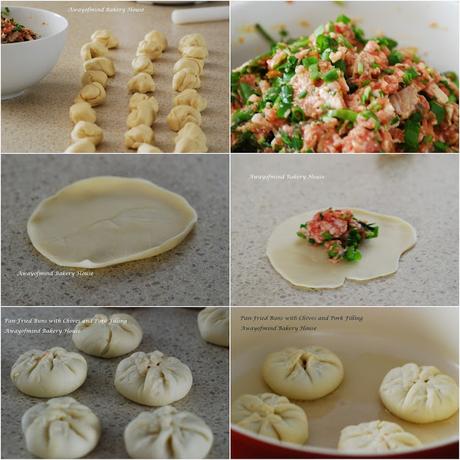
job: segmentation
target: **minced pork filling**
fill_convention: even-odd
[[[231,143],[233,152],[327,152],[331,153],[350,152],[362,153],[387,152],[458,152],[459,144],[458,77],[454,72],[440,73],[421,60],[414,49],[398,49],[396,40],[386,37],[365,38],[363,31],[344,14],[322,26],[310,36],[284,42],[272,43],[271,51],[248,62],[232,72],[232,122]]]

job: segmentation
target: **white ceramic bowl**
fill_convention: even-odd
[[[344,14],[354,19],[359,19],[359,23],[368,37],[382,33],[398,41],[401,47],[416,47],[421,57],[439,71],[458,70],[459,41],[458,34],[458,1],[346,1],[342,3],[326,1],[294,1],[290,2],[284,1],[244,1],[232,2],[231,10],[232,14],[232,68],[239,66],[248,60],[268,50],[268,45],[260,36],[251,30],[251,24],[260,23],[277,41],[280,37],[277,31],[282,24],[290,33],[293,38],[312,33],[318,26],[336,18],[340,14]]]
[[[2,8],[8,6],[11,17],[21,24],[39,34],[39,39],[31,41],[5,44],[1,44],[1,62],[2,66],[1,75],[1,99],[8,99],[19,95],[26,89],[36,84],[50,72],[57,62],[64,47],[68,28],[68,23],[65,18],[53,12],[41,9],[25,7],[19,7],[2,4]]]

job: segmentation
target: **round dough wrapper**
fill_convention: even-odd
[[[197,318],[199,330],[202,338],[206,341],[220,346],[227,347],[229,346],[229,313],[228,308],[222,307],[208,307],[200,311]]]
[[[429,423],[447,419],[457,412],[459,403],[458,398],[459,387],[450,376],[443,374],[435,366],[419,366],[413,362],[400,366],[389,371],[384,378],[380,387],[380,396],[384,405],[390,412],[404,420],[416,423]]]
[[[321,346],[310,345],[300,348],[290,347],[278,352],[270,353],[265,359],[262,372],[264,380],[274,392],[296,400],[313,400],[318,399],[332,392],[339,386],[343,379],[344,373],[342,362],[333,352]]]
[[[192,229],[197,220],[197,213],[183,197],[158,186],[146,180],[120,177],[102,176],[78,181],[62,189],[54,195],[41,202],[30,217],[27,228],[31,242],[38,251],[57,265],[64,266],[92,268],[104,267],[124,262],[146,258],[166,252],[179,244]]]
[[[88,407],[81,404],[71,397],[65,397],[51,399],[45,402],[34,405],[24,413],[21,423],[28,451],[38,457],[47,459],[54,458],[63,458],[74,459],[84,457],[96,447],[101,434],[101,425],[99,419]]]
[[[306,288],[336,288],[342,286],[346,279],[364,281],[389,275],[397,271],[401,255],[415,245],[416,239],[416,231],[411,225],[400,218],[348,207],[345,209],[351,209],[355,217],[379,226],[379,238],[364,241],[359,247],[362,254],[362,259],[356,263],[343,261],[336,264],[331,263],[324,248],[311,245],[303,239],[298,238],[296,234],[301,224],[312,219],[318,211],[307,212],[291,217],[277,226],[268,240],[267,255],[274,269],[284,278],[295,286]]]
[[[406,431],[397,424],[384,421],[373,421],[371,422],[363,423],[356,425],[348,426],[341,431],[338,447],[339,451],[348,451],[374,453],[382,453],[406,450],[422,446],[422,444],[416,436]]]
[[[60,347],[54,347],[48,350],[40,350],[36,349],[30,350],[24,353],[17,359],[12,368],[10,375],[11,379],[17,388],[22,392],[30,396],[46,398],[66,395],[74,391],[78,388],[85,382],[87,375],[87,364],[85,358],[80,354],[68,351]]]
[[[190,368],[175,357],[168,357],[158,350],[150,353],[137,352],[126,358],[120,362],[116,370],[115,379],[115,386],[118,392],[128,399],[143,405],[156,406],[162,406],[170,404],[183,398],[187,395],[191,388],[193,380]]]
[[[124,439],[127,452],[131,458],[174,459],[205,459],[213,444],[213,432],[201,418],[191,412],[179,411],[171,406],[166,406],[151,412],[142,412],[129,423],[124,432]]]
[[[247,394],[240,397],[232,403],[232,422],[242,428],[260,435],[276,439],[280,441],[303,444],[308,440],[309,433],[307,416],[302,408],[290,402],[286,397],[277,395],[272,393],[262,393],[264,394],[253,395]]]
[[[142,339],[143,333],[141,327],[135,318],[127,314],[114,314],[109,317],[102,314],[97,314],[92,318],[86,319],[77,324],[72,335],[72,339],[76,347],[87,354],[104,358],[112,358],[124,355],[133,351],[138,347]]]

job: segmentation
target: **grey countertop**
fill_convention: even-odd
[[[17,330],[31,327],[25,324],[6,324],[5,320],[30,318],[51,319],[84,319],[99,313],[111,314],[117,312],[129,313],[139,321],[145,334],[138,351],[152,351],[157,349],[180,359],[191,368],[194,381],[191,391],[185,398],[173,404],[177,409],[190,411],[202,417],[214,433],[214,444],[209,458],[228,458],[228,349],[206,343],[200,337],[196,319],[198,310],[190,308],[147,308],[125,309],[103,308],[43,308],[2,308],[2,458],[31,458],[25,447],[20,423],[23,412],[44,399],[30,397],[18,391],[9,378],[11,367],[20,354],[32,348],[48,348],[56,346],[79,352],[74,345],[69,334],[28,334],[6,333],[6,329]],[[124,357],[109,359],[96,358],[80,352],[88,362],[88,377],[84,384],[69,396],[90,407],[100,419],[102,426],[102,435],[98,445],[86,458],[127,458],[123,440],[123,431],[127,424],[141,412],[154,409],[127,400],[117,392],[113,384],[115,370],[118,364]],[[73,329],[72,325],[46,323],[38,326],[58,330]]]
[[[160,105],[159,115],[153,126],[156,138],[155,144],[165,152],[173,151],[175,133],[168,128],[166,121],[175,93],[172,89],[173,65],[180,57],[177,45],[182,35],[199,32],[205,36],[209,50],[209,57],[206,61],[199,92],[208,101],[208,107],[202,114],[202,127],[207,137],[209,152],[229,152],[228,130],[229,122],[228,100],[229,94],[229,48],[228,21],[175,25],[170,19],[172,11],[181,6],[139,3],[131,1],[118,1],[115,7],[112,1],[75,4],[75,2],[14,2],[13,6],[29,6],[51,10],[65,17],[70,23],[65,47],[55,67],[40,83],[29,89],[21,96],[2,102],[2,138],[1,142],[2,152],[14,153],[63,152],[69,144],[73,126],[69,118],[68,111],[79,91],[82,68],[80,49],[83,44],[91,41],[90,36],[97,29],[111,29],[120,42],[119,48],[110,50],[108,57],[113,60],[117,73],[109,82],[107,88],[107,98],[103,104],[95,108],[97,115],[97,124],[104,130],[104,141],[96,148],[100,152],[126,152],[123,137],[125,131],[129,97],[127,83],[132,74],[131,64],[138,43],[149,30],[156,29],[166,34],[169,46],[163,55],[154,62],[155,70],[154,79],[157,87],[154,94]],[[211,2],[209,6],[218,5],[225,6],[228,2]],[[200,8],[201,5],[188,5],[185,7]]]
[[[430,305],[458,306],[458,173],[459,155],[425,155],[297,156],[232,155],[232,270],[232,304],[258,306],[269,305],[354,306],[393,305],[397,306]],[[275,272],[265,254],[267,241],[274,227],[289,217],[304,211],[326,208],[332,206],[357,207],[400,217],[412,224],[417,232],[417,244],[401,257],[399,270],[395,274],[363,283],[346,280],[342,287],[329,290],[304,290],[296,288]],[[265,180],[251,178],[251,174],[258,175],[286,175],[284,179],[276,178]],[[287,178],[287,174],[316,176],[306,180]]]
[[[228,305],[228,157],[224,155],[95,155],[2,155],[2,305],[97,306],[191,306]],[[57,266],[43,256],[32,246],[26,231],[27,220],[37,205],[44,199],[74,181],[97,175],[114,175],[145,178],[185,197],[198,212],[198,222],[194,229],[181,244],[172,250],[155,257],[95,270],[76,270]]]

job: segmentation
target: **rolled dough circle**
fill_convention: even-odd
[[[363,258],[357,262],[350,262],[342,261],[336,264],[331,263],[324,248],[311,245],[303,239],[298,238],[296,234],[300,224],[310,221],[318,211],[310,211],[289,218],[276,227],[268,240],[267,255],[274,269],[284,278],[295,286],[306,288],[336,288],[341,286],[346,279],[364,281],[389,275],[397,271],[400,257],[403,253],[415,245],[416,239],[416,231],[410,224],[400,218],[354,208],[345,207],[336,209],[350,209],[356,218],[379,225],[379,236],[373,239],[365,240],[359,247]]]
[[[27,226],[28,235],[33,245],[39,252],[57,265],[70,267],[99,268],[158,255],[175,247],[183,240],[192,229],[197,220],[197,213],[183,197],[143,179],[107,176],[99,176],[78,181],[65,187],[39,204],[30,217]]]

